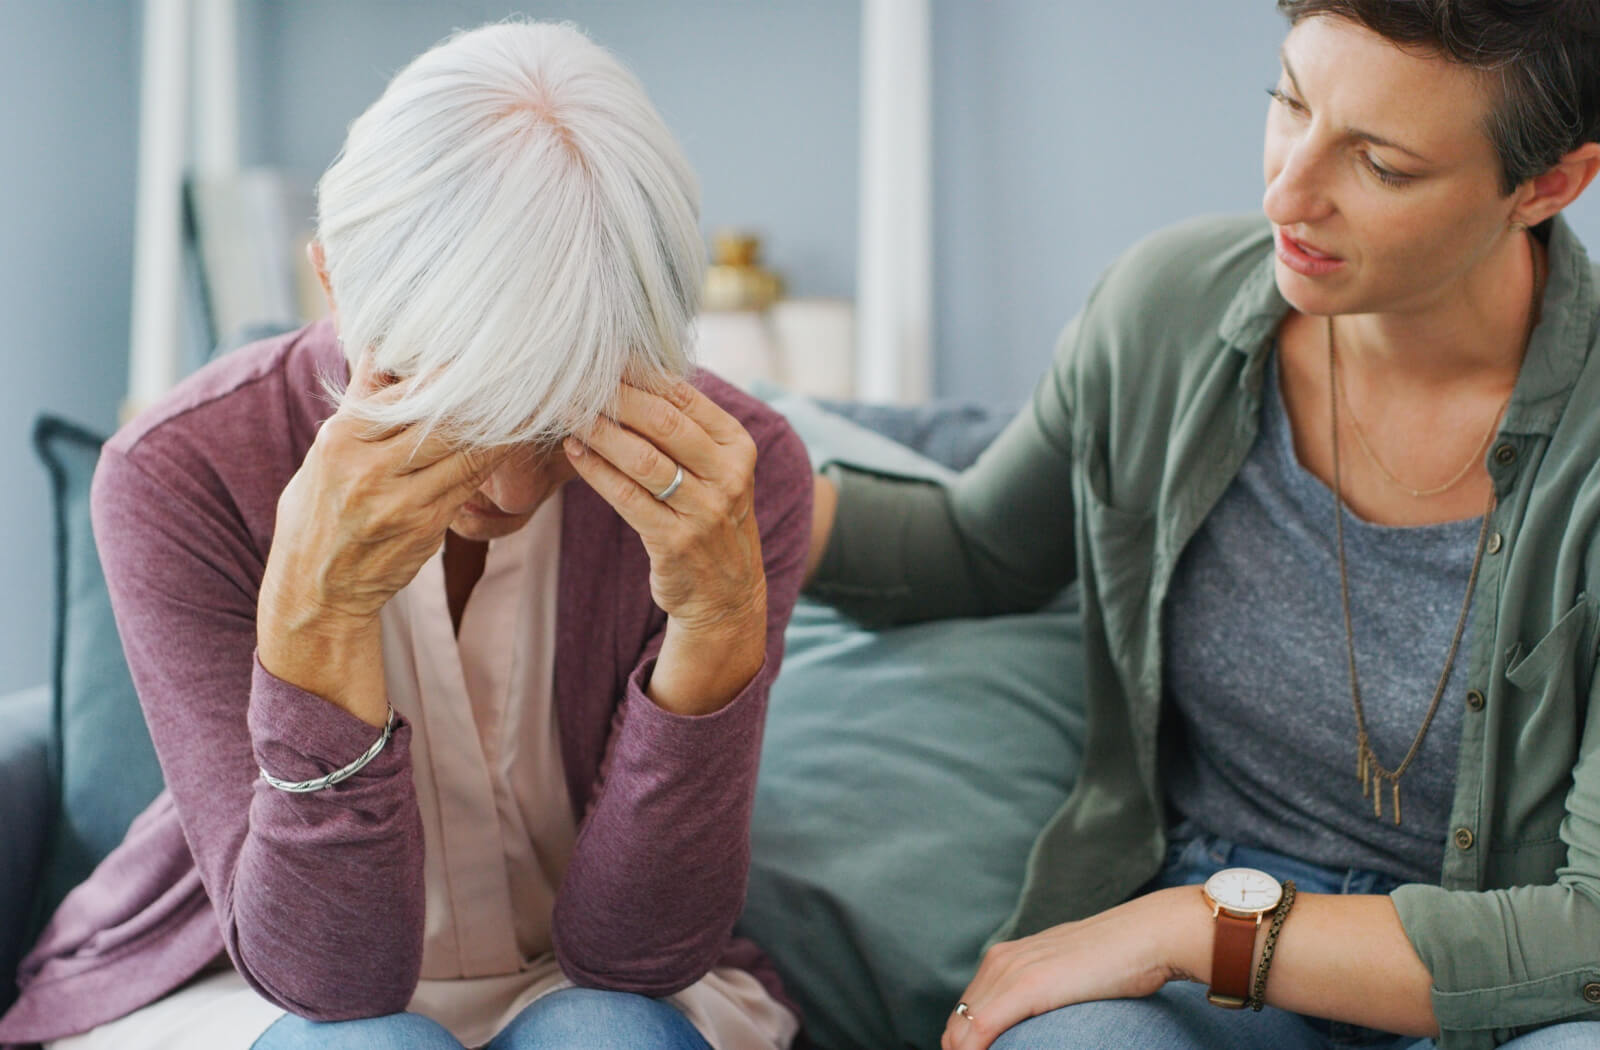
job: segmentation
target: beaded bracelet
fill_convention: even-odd
[[[1282,885],[1282,896],[1274,912],[1262,949],[1262,955],[1254,979],[1251,994],[1246,1003],[1253,1011],[1260,1012],[1266,1003],[1264,998],[1268,972],[1283,923],[1295,900],[1296,886],[1292,880],[1286,880]]]
[[[381,736],[365,753],[349,764],[324,776],[299,782],[284,781],[270,775],[264,768],[259,769],[262,779],[270,786],[281,791],[292,793],[306,793],[319,791],[332,786],[352,776],[366,766],[381,752],[392,736],[397,722],[397,716],[391,704],[388,710],[388,717]]]

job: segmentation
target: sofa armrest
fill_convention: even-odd
[[[51,691],[46,685],[0,697],[0,840],[6,847],[0,850],[0,1013],[14,1000],[16,966],[28,946],[22,943],[27,931],[36,883],[53,806],[49,767],[51,730]]]

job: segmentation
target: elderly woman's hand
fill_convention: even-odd
[[[459,450],[436,434],[420,442],[409,429],[378,435],[346,406],[323,423],[302,465],[279,496],[273,540],[258,600],[257,631],[258,656],[264,668],[279,678],[333,702],[376,726],[387,718],[378,613],[415,575],[425,561],[440,547],[450,522],[508,451]],[[358,397],[385,398],[392,388],[371,373],[370,355],[364,355],[354,369],[349,390]]]
[[[688,383],[679,383],[660,397],[625,384],[621,390],[615,420],[604,419],[588,432],[565,441],[566,454],[580,475],[640,536],[650,559],[652,596],[669,617],[666,638],[647,689],[651,698],[670,711],[700,715],[723,707],[759,672],[765,659],[766,585],[759,533],[753,510],[756,448],[739,422]]]

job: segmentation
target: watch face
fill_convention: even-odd
[[[1262,871],[1250,868],[1228,868],[1217,872],[1208,879],[1204,887],[1207,896],[1215,903],[1231,912],[1254,914],[1268,911],[1276,907],[1282,896],[1282,887],[1276,879]]]

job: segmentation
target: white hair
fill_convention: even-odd
[[[611,54],[569,25],[508,22],[457,33],[412,61],[350,128],[342,151],[318,185],[318,227],[346,354],[352,364],[370,347],[375,369],[402,377],[405,392],[393,402],[351,404],[357,413],[380,427],[439,427],[467,446],[556,442],[612,408],[622,379],[657,391],[691,370],[690,327],[698,304],[704,263],[696,180],[680,149],[636,79]]]

